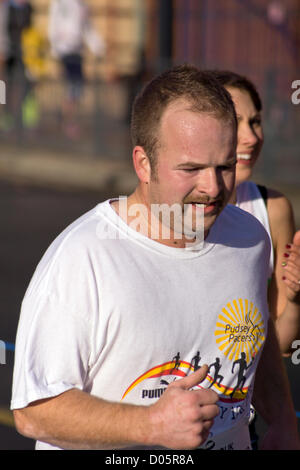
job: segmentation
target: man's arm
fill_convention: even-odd
[[[98,398],[76,389],[70,390],[56,397],[35,402],[25,408],[14,411],[16,427],[21,434],[34,439],[46,442],[65,449],[113,449],[134,446],[160,446],[176,449],[190,449],[198,447],[206,440],[214,418],[218,415],[219,411],[217,404],[218,396],[213,390],[189,390],[204,379],[207,373],[207,366],[203,366],[191,375],[170,384],[164,393],[156,403],[150,406],[139,406],[117,403],[112,403]]]
[[[300,450],[300,442],[297,427],[297,419],[295,413],[287,376],[281,356],[273,322],[270,318],[268,333],[265,345],[256,371],[254,392],[253,397],[253,405],[265,421],[269,428],[261,446],[263,450]]]

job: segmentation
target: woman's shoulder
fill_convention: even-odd
[[[272,234],[272,238],[275,243],[281,239],[286,237],[290,238],[295,230],[295,223],[293,209],[292,205],[289,199],[281,192],[275,189],[271,188],[267,188],[268,197],[267,198],[267,209],[270,227]]]
[[[290,219],[293,214],[293,210],[292,205],[289,199],[281,192],[275,189],[267,187],[267,208],[269,217],[278,221],[279,220]]]

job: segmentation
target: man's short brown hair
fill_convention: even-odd
[[[155,173],[156,156],[159,145],[159,128],[162,115],[169,104],[180,99],[186,100],[189,104],[192,111],[206,114],[229,123],[236,128],[237,124],[234,106],[230,95],[220,83],[216,79],[211,72],[201,71],[193,65],[181,65],[165,72],[150,81],[137,96],[133,104],[131,124],[131,135],[133,146],[142,146],[149,159],[152,169]]]

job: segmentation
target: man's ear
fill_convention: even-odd
[[[151,174],[151,168],[149,159],[142,146],[136,146],[133,150],[133,162],[135,170],[136,173],[140,181],[146,184],[148,184],[150,180]]]

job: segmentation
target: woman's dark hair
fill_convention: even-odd
[[[216,79],[218,80],[220,84],[227,88],[230,87],[240,89],[248,92],[250,96],[257,111],[260,112],[262,109],[262,102],[260,98],[259,94],[254,84],[247,78],[234,72],[229,71],[225,70],[213,70],[211,72]]]

